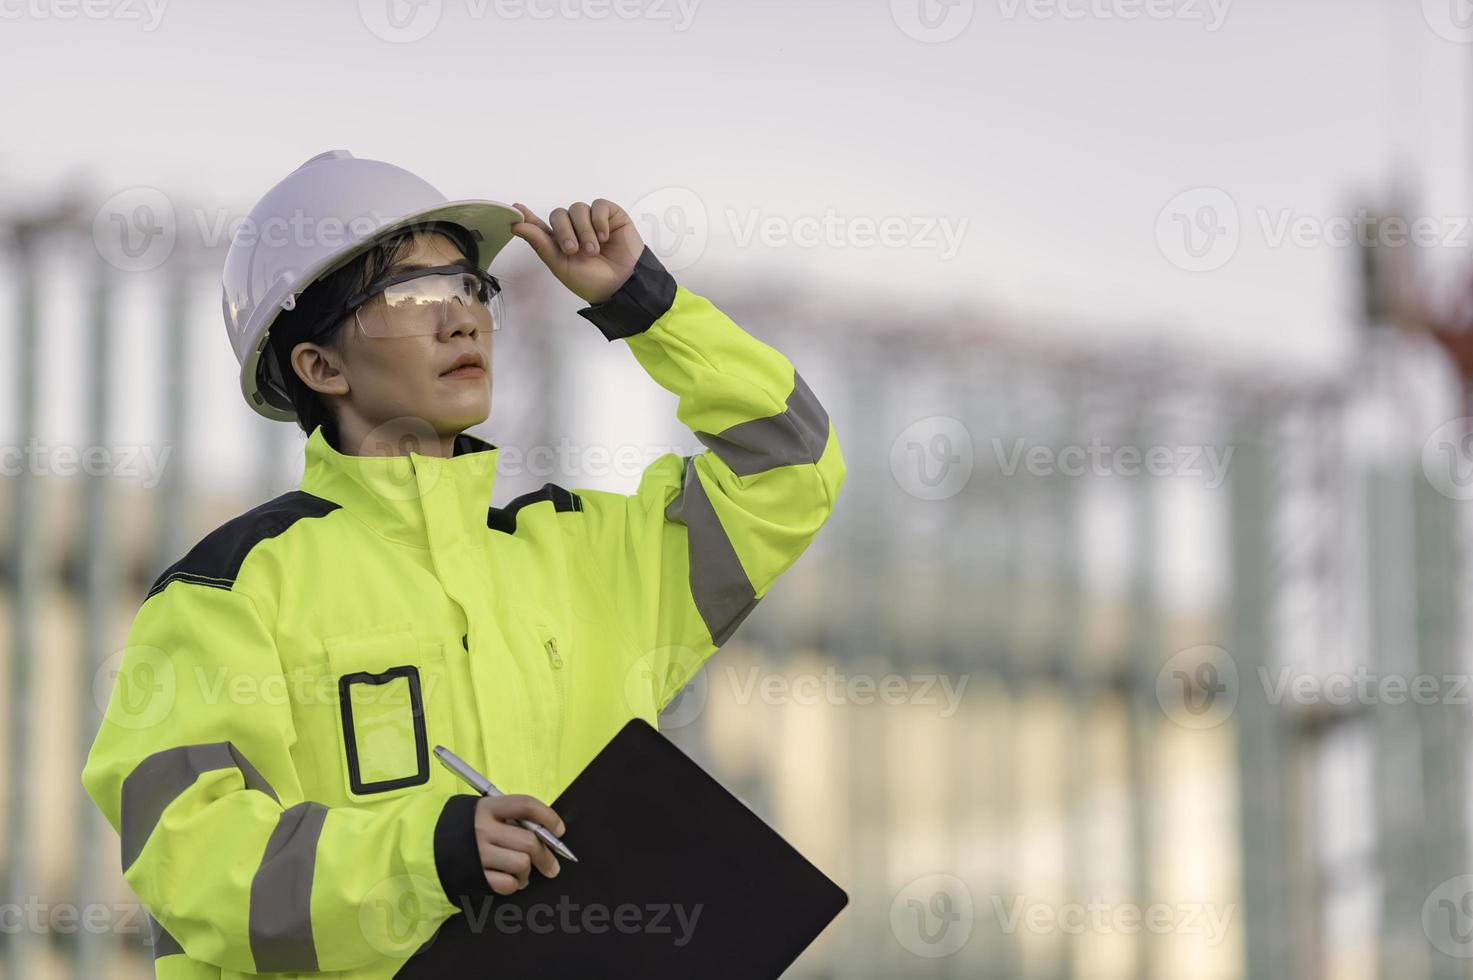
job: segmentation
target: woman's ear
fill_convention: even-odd
[[[293,348],[290,359],[293,369],[302,382],[318,394],[327,395],[346,395],[350,388],[342,369],[340,352],[333,348],[309,342],[300,342]]]

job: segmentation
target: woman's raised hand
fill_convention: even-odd
[[[546,222],[521,203],[514,204],[525,220],[513,225],[513,233],[528,242],[542,261],[567,288],[588,303],[596,305],[607,301],[631,274],[645,245],[632,219],[620,206],[599,197],[591,203],[577,202],[566,208],[556,208]]]

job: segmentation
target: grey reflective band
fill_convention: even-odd
[[[693,600],[716,646],[723,644],[759,601],[731,542],[720,522],[695,469],[695,457],[687,456],[681,492],[665,507],[665,518],[688,527],[689,581]]]
[[[122,868],[125,873],[139,855],[166,808],[205,772],[228,768],[238,768],[247,788],[261,791],[279,802],[274,790],[253,766],[228,741],[174,747],[154,753],[141,761],[125,779],[121,790],[120,821]]]
[[[169,955],[184,953],[182,947],[174,937],[166,931],[160,922],[149,913],[147,919],[151,932],[152,947],[154,959]]]
[[[307,800],[283,811],[268,841],[260,864],[252,881],[249,905],[249,937],[257,973],[317,972],[317,957],[313,938],[310,902],[317,847],[328,810],[323,804]]]
[[[799,374],[795,370],[792,390],[783,413],[769,417],[736,424],[715,435],[698,431],[694,434],[739,476],[752,475],[781,465],[818,463],[828,441],[829,419],[826,412]]]

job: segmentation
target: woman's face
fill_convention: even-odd
[[[318,350],[327,365],[309,355],[311,372],[326,372],[315,386],[333,402],[345,445],[360,444],[370,433],[423,430],[426,424],[442,437],[450,437],[485,420],[490,413],[492,324],[483,306],[450,302],[445,320],[437,333],[403,336],[368,336],[359,318],[351,315],[344,322],[335,346]],[[464,254],[449,237],[439,233],[416,233],[409,248],[389,273],[464,262]],[[362,321],[376,334],[392,333],[393,318],[402,314],[388,306],[380,293],[360,309]],[[479,358],[480,367],[454,367],[463,355]]]

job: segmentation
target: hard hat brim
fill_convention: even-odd
[[[252,409],[264,417],[279,421],[295,421],[296,414],[289,404],[283,404],[279,395],[260,385],[258,375],[261,358],[270,340],[270,326],[286,305],[313,283],[405,229],[437,221],[455,224],[466,228],[476,240],[478,247],[478,266],[488,271],[494,259],[513,237],[512,227],[524,220],[520,212],[506,204],[492,200],[467,199],[448,202],[413,212],[375,230],[373,234],[330,256],[311,269],[305,271],[299,282],[303,284],[290,298],[284,297],[265,312],[267,317],[260,327],[257,341],[242,362],[240,377],[241,390]]]

